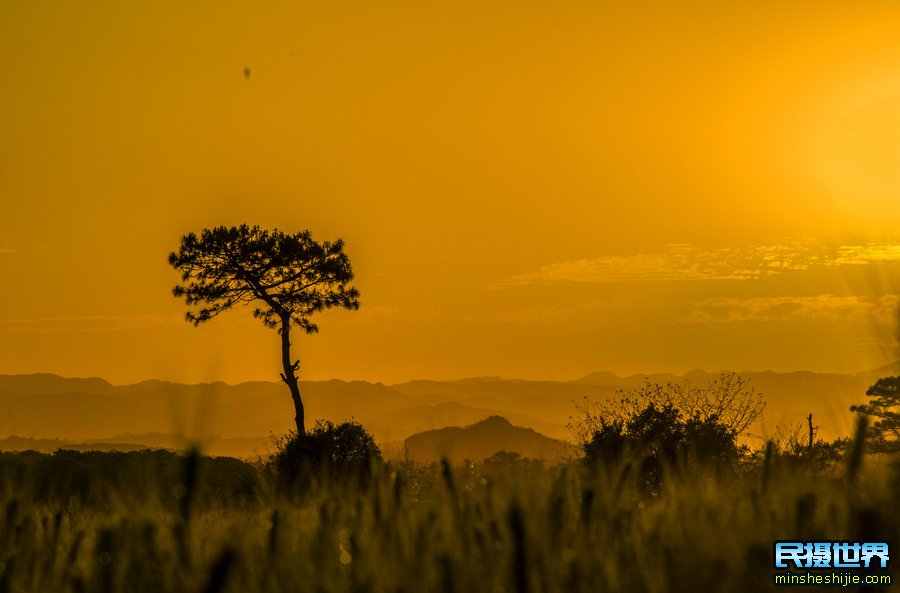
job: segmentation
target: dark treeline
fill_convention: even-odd
[[[186,494],[186,488],[190,485],[197,490],[191,493],[199,505],[235,505],[255,502],[261,493],[262,486],[258,469],[251,464],[234,458],[198,456],[193,468],[185,455],[163,450],[120,452],[87,452],[60,450],[53,454],[32,452],[0,453],[0,492],[23,496],[33,503],[57,505],[76,504],[100,508],[118,503],[137,504],[157,504],[174,509]]]

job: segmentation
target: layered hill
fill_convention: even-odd
[[[234,385],[215,383],[189,385],[159,381],[117,386],[98,378],[76,379],[41,373],[37,375],[0,375],[0,439],[13,436],[35,439],[54,439],[77,444],[114,440],[124,445],[150,445],[158,441],[167,447],[174,442],[199,440],[208,445],[215,441],[231,452],[239,450],[251,456],[275,434],[283,434],[292,428],[293,406],[283,383],[251,382]],[[587,397],[595,401],[609,398],[621,389],[633,389],[645,381],[664,384],[690,382],[701,386],[719,374],[696,370],[684,375],[661,374],[622,376],[600,371],[573,381],[528,381],[486,377],[453,381],[414,381],[392,385],[359,381],[328,381],[300,382],[309,420],[324,419],[335,421],[354,419],[364,424],[381,443],[399,442],[417,433],[449,427],[471,425],[492,416],[506,417],[516,426],[530,428],[554,439],[568,439],[566,424],[576,412],[575,403]],[[741,372],[769,402],[764,415],[753,429],[756,434],[772,434],[777,427],[800,423],[811,412],[823,439],[850,434],[853,422],[848,406],[865,401],[865,390],[879,377],[900,372],[900,364],[857,374]]]
[[[541,434],[534,430],[513,425],[505,418],[498,416],[491,416],[474,424],[463,427],[449,427],[422,432],[408,437],[405,441],[404,455],[409,459],[420,462],[430,462],[446,458],[453,464],[460,464],[466,460],[481,461],[501,451],[514,452],[528,458],[549,461],[557,461],[571,457],[573,453],[571,445]]]
[[[100,439],[75,440],[47,438],[32,438],[12,436],[0,438],[0,451],[16,452],[27,451],[35,451],[43,453],[52,453],[59,450],[90,451],[118,451],[123,452],[145,450],[165,450],[184,451],[199,443],[205,455],[244,458],[253,460],[266,456],[273,446],[271,439],[263,437],[231,438],[208,437],[198,440],[175,434],[150,433],[148,434],[126,434]]]

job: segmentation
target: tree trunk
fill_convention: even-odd
[[[812,413],[810,413],[807,418],[808,422],[808,428],[809,432],[808,437],[808,448],[811,453],[814,443],[814,428],[812,422]]]
[[[280,377],[290,390],[295,409],[295,419],[297,434],[301,435],[305,434],[305,423],[304,408],[298,384],[298,379],[295,372],[299,369],[299,360],[291,364],[290,347],[290,329],[291,321],[289,316],[282,316],[282,322],[280,331],[282,344],[282,357],[283,371]]]

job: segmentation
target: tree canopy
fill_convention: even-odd
[[[169,254],[169,263],[181,273],[181,283],[173,289],[174,296],[185,300],[189,308],[185,318],[196,326],[207,321],[238,304],[254,305],[253,315],[270,328],[278,328],[282,345],[282,380],[290,389],[296,412],[295,419],[298,434],[304,434],[304,410],[296,375],[300,362],[291,360],[290,330],[294,324],[309,334],[318,331],[318,326],[310,320],[313,314],[332,307],[359,309],[359,292],[350,283],[353,279],[351,264],[342,240],[316,242],[308,230],[292,234],[242,225],[237,227],[221,226],[185,235],[178,251]]]
[[[887,377],[880,379],[866,391],[866,395],[871,398],[866,404],[852,406],[850,410],[878,418],[871,427],[872,441],[872,449],[877,452],[900,452],[900,377]]]
[[[268,327],[275,329],[286,317],[309,334],[319,330],[309,319],[315,313],[330,307],[359,308],[359,292],[348,284],[354,278],[349,258],[343,251],[343,240],[316,242],[308,230],[293,234],[242,225],[238,227],[221,226],[203,230],[200,235],[189,233],[182,238],[180,249],[169,254],[169,264],[182,272],[182,283],[173,289],[175,297],[183,297],[189,306],[200,305],[199,309],[187,312],[186,319],[196,325],[209,320],[239,303],[247,304],[260,301],[252,313]]]

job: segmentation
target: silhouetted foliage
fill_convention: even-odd
[[[490,457],[484,459],[481,465],[484,473],[488,475],[523,474],[539,471],[543,468],[544,464],[541,460],[524,457],[520,453],[512,451],[498,451]]]
[[[318,421],[311,431],[301,434],[292,433],[275,441],[275,451],[269,459],[269,466],[279,486],[292,490],[309,486],[315,480],[323,479],[364,483],[371,475],[373,465],[383,461],[380,450],[371,434],[359,423],[352,421],[335,424],[329,421]]]
[[[625,434],[625,422],[619,419],[612,419],[600,418],[591,438],[581,445],[586,458],[591,463],[602,460],[608,464],[613,464],[620,460],[628,440]]]
[[[866,395],[872,399],[866,404],[850,406],[852,411],[878,418],[870,428],[870,450],[874,452],[893,453],[900,452],[900,377],[888,377],[880,379],[866,391]]]
[[[642,481],[650,492],[656,492],[662,482],[663,472],[668,468],[712,467],[721,468],[731,467],[746,449],[738,446],[736,433],[714,417],[686,416],[670,403],[661,405],[651,401],[647,406],[626,420],[601,421],[600,427],[583,447],[586,462],[591,466],[602,465],[609,468],[629,460],[638,464]]]
[[[619,424],[623,425],[640,414],[652,403],[657,412],[669,407],[675,409],[682,420],[693,418],[699,423],[712,422],[722,426],[738,437],[744,435],[749,427],[759,416],[765,407],[765,400],[746,379],[734,373],[724,373],[704,386],[696,386],[687,381],[683,384],[655,384],[647,380],[637,388],[619,390],[616,397],[608,401],[592,402],[588,397],[575,407],[579,415],[571,418],[568,427],[576,442],[582,447],[592,440],[597,431],[604,432],[615,429]]]
[[[593,404],[588,399],[578,408],[582,415],[571,420],[569,428],[580,444],[590,466],[604,465],[608,468],[621,463],[625,459],[638,464],[642,480],[650,491],[657,491],[665,468],[715,467],[720,469],[733,466],[748,449],[738,444],[738,438],[760,414],[765,404],[761,396],[743,379],[733,374],[724,374],[705,387],[669,384],[664,386],[647,382],[634,390],[620,390],[616,400]]]
[[[800,470],[816,472],[821,472],[830,469],[843,459],[846,452],[851,447],[852,441],[849,437],[839,438],[829,442],[816,438],[810,447],[808,433],[802,424],[797,424],[787,427],[778,427],[774,438],[770,439],[765,445],[750,456],[751,463],[763,461],[767,450],[770,457],[769,463],[776,463],[790,470]]]
[[[99,508],[124,500],[132,504],[153,499],[158,499],[184,516],[191,511],[208,505],[225,506],[245,504],[255,501],[260,494],[260,485],[256,470],[252,465],[234,458],[201,456],[195,453],[187,456],[168,451],[102,452],[84,452],[60,450],[51,455],[36,452],[0,453],[0,483],[14,483],[27,492],[30,500],[43,503],[70,503]]]
[[[292,234],[242,225],[238,227],[218,227],[203,230],[200,235],[189,233],[182,238],[179,250],[169,255],[169,264],[182,273],[182,282],[173,289],[174,295],[185,299],[187,305],[200,307],[186,312],[186,319],[196,325],[209,320],[237,304],[255,304],[253,315],[270,328],[278,328],[282,344],[282,380],[289,387],[295,408],[295,423],[298,434],[305,432],[304,411],[297,378],[300,362],[290,360],[290,331],[293,324],[307,333],[318,332],[318,326],[310,321],[313,314],[332,307],[358,309],[359,293],[350,283],[353,278],[350,260],[343,250],[343,240],[319,242],[313,240],[309,231]]]

